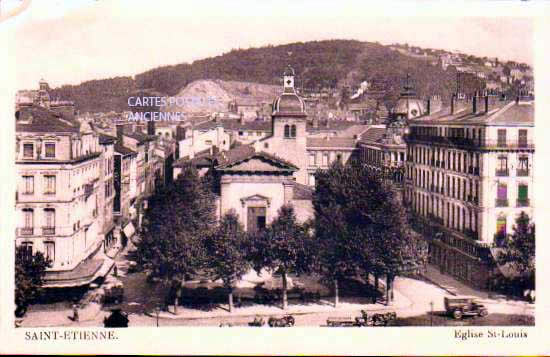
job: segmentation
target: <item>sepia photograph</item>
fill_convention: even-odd
[[[9,97],[10,153],[5,173],[13,179],[10,247],[13,265],[2,277],[11,281],[10,292],[2,291],[2,304],[13,316],[0,322],[12,331],[24,331],[24,340],[113,340],[114,328],[237,327],[215,331],[295,330],[303,326],[322,333],[341,331],[399,331],[404,327],[449,327],[449,341],[491,340],[501,344],[522,339],[541,322],[536,318],[535,219],[546,219],[535,207],[535,17],[482,14],[470,16],[353,16],[353,6],[312,3],[228,4],[191,6],[178,3],[81,0],[57,2],[1,0],[0,8],[10,5],[0,24],[10,31],[14,91]]]

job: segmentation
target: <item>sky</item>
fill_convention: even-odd
[[[377,41],[383,44],[407,43],[424,47],[454,50],[481,56],[497,57],[502,60],[515,60],[533,65],[533,44],[534,24],[530,14],[503,3],[497,10],[488,4],[477,3],[471,8],[466,2],[458,6],[447,3],[421,0],[404,2],[380,2],[283,0],[273,1],[198,1],[93,0],[32,0],[30,6],[20,14],[0,24],[0,30],[6,29],[11,35],[8,46],[15,68],[16,83],[19,88],[35,88],[42,77],[55,87],[64,84],[77,84],[86,80],[132,75],[163,65],[177,64],[207,57],[220,55],[233,49],[282,44],[297,41],[332,39],[354,39],[364,41]],[[492,17],[479,17],[489,13]]]

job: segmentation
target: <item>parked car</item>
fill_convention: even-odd
[[[446,313],[456,319],[460,319],[464,316],[478,316],[483,317],[488,315],[488,311],[484,304],[479,302],[479,298],[470,296],[457,296],[455,297],[445,297],[444,302]]]
[[[291,315],[287,315],[280,318],[270,317],[268,320],[268,325],[271,327],[290,327],[294,326],[295,322],[295,318]]]

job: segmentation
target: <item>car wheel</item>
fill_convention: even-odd
[[[488,311],[486,310],[482,310],[479,312],[479,316],[482,317],[484,317],[488,315]]]
[[[453,315],[454,319],[459,320],[457,319],[461,319],[463,314],[462,315],[462,311],[458,310],[454,310],[456,311],[453,311]]]

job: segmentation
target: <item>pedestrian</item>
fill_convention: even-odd
[[[73,320],[74,322],[78,322],[79,320],[78,306],[75,302],[75,304],[73,304]]]
[[[113,271],[113,274],[116,278],[118,275],[118,269],[116,264],[115,263]]]

